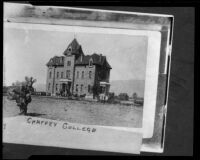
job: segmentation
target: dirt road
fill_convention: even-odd
[[[34,116],[57,120],[64,120],[68,121],[72,123],[78,123],[94,125],[116,126],[127,127],[133,127],[140,128],[142,125],[142,118],[143,108],[141,107],[121,105],[122,104],[103,104],[98,102],[78,101],[72,100],[56,99],[44,97],[32,97],[32,101],[28,107],[28,113],[30,116]],[[20,111],[15,102],[9,100],[5,97],[3,97],[3,117],[7,117],[14,116],[18,115]]]

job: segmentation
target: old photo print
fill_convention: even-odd
[[[100,26],[96,27],[80,25],[79,21],[66,21],[72,25],[54,25],[46,23],[47,18],[43,21],[47,24],[35,23],[36,19],[33,18],[33,23],[27,22],[4,21],[4,26],[3,81],[3,118],[4,124],[3,136],[4,142],[11,143],[74,148],[131,153],[139,153],[141,149],[143,139],[151,139],[156,131],[160,134],[161,126],[155,128],[155,119],[157,112],[157,95],[159,79],[160,56],[161,46],[161,32],[157,31],[158,26],[153,25],[152,30],[115,28],[103,27]]]
[[[109,34],[110,29],[99,29],[100,33],[95,33],[95,30],[89,32],[89,28],[73,27],[65,27],[60,31],[55,29],[56,27],[48,26],[50,30],[39,29],[43,25],[16,24],[14,28],[12,27],[5,28],[4,41],[5,75],[4,82],[5,86],[12,86],[16,83],[23,81],[25,76],[33,77],[38,81],[33,85],[34,89],[32,96],[33,101],[28,108],[27,114],[38,114],[38,117],[61,120],[66,120],[72,122],[95,125],[141,128],[142,124],[144,99],[145,79],[147,73],[146,69],[148,46],[148,37],[139,31],[134,31],[136,35],[124,34],[117,34],[113,32]],[[13,107],[14,101],[7,100],[5,95],[4,100],[4,108],[8,109],[4,111],[4,116],[16,115],[19,111],[17,107]],[[63,31],[64,28],[70,31]]]

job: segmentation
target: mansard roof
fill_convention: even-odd
[[[89,62],[91,58],[94,65],[98,65],[103,66],[104,64],[107,68],[112,69],[108,62],[107,63],[106,56],[104,56],[100,54],[99,55],[95,53],[91,55],[86,55],[81,57],[81,56],[76,60],[75,65],[89,65]]]
[[[83,54],[82,47],[81,46],[76,39],[75,37],[71,43],[70,43],[66,49],[63,54],[66,55],[68,55],[70,53],[71,54],[78,55]],[[70,52],[69,50],[70,48]]]
[[[64,66],[64,56],[54,56],[54,57],[50,59],[48,63],[45,65],[50,66]]]
[[[112,69],[108,62],[107,63],[106,57],[101,54],[97,54],[95,53],[91,55],[84,55],[83,51],[81,46],[75,38],[74,38],[72,42],[68,45],[67,49],[65,50],[63,54],[65,55],[65,56],[70,54],[74,54],[75,56],[76,62],[75,60],[75,65],[89,65],[90,58],[91,59],[92,59],[94,65],[106,66],[104,67],[111,69]],[[48,67],[51,66],[64,66],[64,56],[54,56],[54,57],[50,59],[48,63],[46,64]],[[68,49],[71,48],[70,51]]]

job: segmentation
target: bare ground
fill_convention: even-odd
[[[98,102],[78,101],[74,100],[56,99],[44,97],[32,97],[32,102],[28,106],[28,114],[31,116],[35,116],[43,118],[51,119],[56,120],[64,120],[73,123],[79,123],[93,125],[115,126],[141,128],[142,126],[142,119],[143,107],[137,107],[133,105],[129,106],[118,104],[103,104]],[[3,117],[17,116],[20,112],[18,107],[15,101],[9,101],[4,95],[3,100]]]

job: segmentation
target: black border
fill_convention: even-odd
[[[196,99],[199,98],[197,94],[198,90],[197,87],[199,86],[198,82],[200,82],[198,71],[199,65],[199,57],[198,55],[200,50],[199,39],[198,37],[199,33],[200,10],[200,6],[199,8],[200,3],[196,0],[189,1],[185,0],[176,1],[168,0],[163,1],[159,0],[153,1],[142,0],[132,2],[130,1],[112,1],[110,0],[106,2],[104,1],[93,1],[87,0],[89,1],[69,1],[65,2],[61,1],[25,1],[25,4],[26,3],[30,3],[36,5],[42,5],[63,6],[76,6],[78,7],[87,6],[87,8],[102,9],[103,9],[103,6],[117,6],[123,8],[122,6],[137,7],[141,7],[139,10],[142,10],[142,7],[172,7],[194,7],[195,9],[195,63],[194,61],[195,67],[194,69],[195,73],[194,75],[195,79],[196,87],[194,88],[195,94]],[[106,155],[119,156],[119,155],[123,156],[125,155],[129,156],[131,155],[125,154],[112,153],[108,152],[92,151],[68,149],[66,149],[66,155]],[[194,117],[194,125],[195,123],[194,132],[195,130],[193,139],[195,139],[193,145],[194,151],[193,158],[200,159],[194,156],[198,156],[199,147],[198,144],[197,145],[200,133],[197,133],[197,127],[199,120],[199,114],[197,111],[197,107],[199,106],[195,106],[194,110],[194,114],[196,114]],[[142,153],[143,156],[164,156],[162,155],[168,156],[164,154],[146,153]],[[31,160],[34,157],[36,158],[37,156],[31,156]],[[51,156],[49,156],[53,158],[61,157],[59,156],[53,157]],[[17,149],[21,148],[18,146],[16,146]],[[3,14],[3,6],[2,8],[2,16]],[[3,145],[6,145],[2,143],[2,148],[3,150]],[[2,72],[3,70],[3,64],[2,66]],[[24,3],[24,2],[17,2],[20,3]],[[64,150],[61,154],[65,152]],[[176,22],[176,18],[175,16],[175,20]],[[2,44],[2,48],[3,50],[3,46]],[[1,111],[1,115],[2,117],[2,113]],[[48,157],[44,156],[47,158],[50,158]],[[110,8],[105,8],[108,9]],[[155,12],[156,14],[156,9]],[[34,147],[36,146],[31,146]],[[134,155],[137,156],[139,155]],[[186,158],[185,156],[184,159]]]

